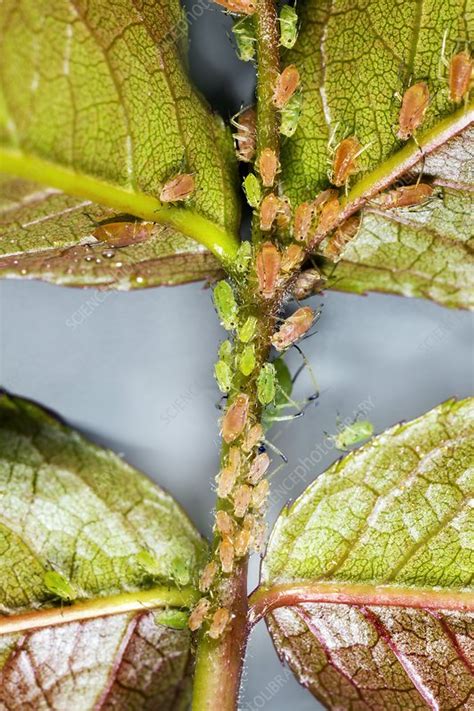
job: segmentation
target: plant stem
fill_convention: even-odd
[[[276,9],[274,0],[258,0],[255,16],[257,48],[258,68],[257,95],[257,159],[262,150],[267,147],[273,149],[278,155],[279,149],[279,134],[278,113],[272,102],[275,84],[279,71],[280,64],[278,22]]]

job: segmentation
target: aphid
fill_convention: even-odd
[[[73,602],[77,596],[77,592],[71,583],[62,574],[55,571],[47,571],[43,577],[43,582],[48,591],[61,600],[68,602]]]
[[[150,552],[146,550],[141,550],[136,556],[136,561],[141,568],[149,575],[153,577],[158,576],[163,573],[162,569],[157,559]]]
[[[213,639],[218,639],[223,633],[230,619],[230,613],[228,609],[222,607],[217,609],[213,616],[212,622],[210,626],[208,634]]]
[[[244,442],[242,446],[243,451],[247,453],[251,452],[256,446],[258,446],[263,439],[263,429],[261,424],[257,423],[251,427],[246,436]]]
[[[189,615],[185,611],[173,609],[165,609],[155,615],[155,623],[162,625],[171,629],[181,630],[186,628],[189,623]]]
[[[296,300],[301,300],[307,298],[321,289],[324,283],[322,276],[318,270],[314,268],[303,271],[299,274],[292,288],[292,293]]]
[[[301,117],[303,100],[303,95],[301,91],[296,91],[281,110],[280,119],[280,133],[287,137],[292,137],[296,131]]]
[[[266,533],[266,527],[265,523],[261,521],[255,520],[252,528],[251,535],[251,544],[253,549],[258,552],[262,550],[264,544]]]
[[[216,513],[216,526],[219,533],[222,537],[231,537],[235,531],[235,523],[231,516],[225,511],[221,510]]]
[[[239,340],[244,343],[248,343],[255,337],[257,325],[258,323],[257,318],[253,316],[249,316],[240,328],[239,327],[238,334]]]
[[[249,173],[244,180],[242,184],[243,189],[248,203],[251,207],[256,208],[259,206],[262,200],[262,192],[260,183],[258,179],[255,174]]]
[[[269,483],[268,479],[262,479],[252,491],[252,508],[259,512],[265,503],[268,496],[269,490]]]
[[[219,545],[219,555],[223,573],[231,573],[233,569],[234,557],[234,547],[232,541],[228,538],[224,538]]]
[[[314,214],[314,206],[312,203],[304,202],[299,205],[296,209],[294,219],[294,238],[298,241],[306,241],[310,230]]]
[[[203,593],[207,592],[210,588],[214,580],[218,570],[217,562],[211,561],[206,565],[201,574],[199,581],[199,590]]]
[[[281,110],[288,102],[298,88],[300,81],[299,71],[295,65],[288,65],[279,76],[275,85],[273,97],[273,103],[275,107]]]
[[[262,180],[263,186],[268,188],[273,186],[279,166],[278,160],[275,151],[270,148],[265,148],[261,153],[258,160],[259,170]]]
[[[276,389],[276,373],[275,366],[271,363],[265,363],[262,367],[259,373],[257,381],[257,394],[259,402],[263,405],[267,405],[274,401]]]
[[[228,340],[226,340],[221,343],[218,351],[219,359],[224,361],[227,363],[231,363],[232,355],[232,343]]]
[[[234,504],[234,513],[237,518],[242,518],[247,511],[250,504],[252,493],[252,489],[247,485],[244,484],[239,486],[236,490],[233,498]]]
[[[334,197],[331,196],[322,206],[316,231],[316,235],[323,235],[334,227],[339,215],[341,208],[338,197],[334,196]]]
[[[231,447],[229,450],[227,462],[226,466],[221,470],[218,476],[218,482],[217,493],[220,498],[226,498],[232,490],[240,470],[240,450],[236,447]]]
[[[449,66],[449,92],[450,100],[456,103],[460,103],[468,92],[470,87],[471,80],[473,72],[473,61],[468,52],[464,51],[457,54],[452,57]]]
[[[298,33],[298,17],[295,8],[288,5],[286,5],[281,9],[279,18],[280,28],[280,41],[282,46],[289,49],[293,48],[296,42]]]
[[[260,227],[262,231],[270,231],[280,208],[280,200],[275,194],[271,193],[262,200],[260,211]]]
[[[228,409],[224,417],[222,425],[222,432],[224,441],[228,444],[232,442],[240,436],[244,429],[246,424],[249,406],[249,398],[247,394],[241,393],[236,396],[236,397]]]
[[[237,324],[238,307],[235,298],[232,288],[228,282],[224,280],[217,283],[214,289],[214,303],[222,325],[227,331],[236,328]]]
[[[248,376],[252,373],[254,369],[256,364],[255,349],[253,345],[246,345],[243,350],[239,360],[239,370],[244,376]]]
[[[408,140],[422,123],[429,101],[429,90],[426,82],[418,82],[407,89],[403,96],[401,109],[399,115],[399,128],[397,133],[397,137],[402,140]]]
[[[252,16],[248,16],[235,23],[232,29],[235,39],[239,58],[243,61],[247,62],[253,60],[255,56],[256,43],[255,28]]]
[[[341,225],[337,228],[333,236],[331,236],[324,250],[324,255],[333,261],[337,261],[340,257],[345,247],[356,235],[360,227],[361,219],[359,215],[355,215],[350,217]]]
[[[256,6],[254,0],[215,0],[213,1],[222,6],[227,10],[232,13],[237,14],[245,14],[249,15],[255,12]]]
[[[290,225],[292,218],[292,213],[290,204],[288,198],[282,196],[279,200],[279,204],[276,217],[276,222],[278,229],[283,231]]]
[[[98,240],[107,244],[107,246],[120,248],[145,241],[150,238],[154,225],[152,222],[115,222],[100,225],[93,230],[92,235]]]
[[[209,600],[205,598],[201,598],[195,606],[192,611],[188,621],[188,626],[191,631],[195,631],[199,629],[204,621],[209,611],[211,605]]]
[[[254,486],[260,481],[267,471],[270,465],[270,458],[265,452],[258,455],[254,460],[251,465],[247,479],[248,483]]]
[[[250,242],[244,241],[240,246],[234,264],[235,269],[240,273],[244,273],[247,272],[250,262],[252,254],[252,247]]]
[[[165,203],[183,201],[189,198],[195,190],[195,180],[192,174],[183,173],[175,176],[166,182],[160,193],[160,201]]]
[[[242,528],[239,532],[235,538],[234,544],[236,557],[242,557],[246,555],[249,549],[252,535],[250,529]]]
[[[359,421],[355,420],[354,422],[346,427],[340,432],[332,437],[335,443],[336,448],[342,451],[353,445],[363,441],[373,435],[374,429],[373,424],[369,421]]]
[[[251,162],[255,154],[256,148],[256,112],[253,107],[249,107],[238,114],[238,120],[235,118],[232,119],[232,124],[237,128],[237,132],[233,134],[236,144],[236,152],[239,160],[245,162]]]
[[[433,192],[433,188],[430,184],[420,183],[415,185],[403,186],[377,196],[372,202],[378,206],[381,210],[414,206],[420,204],[431,196]]]
[[[345,185],[349,177],[358,171],[357,159],[361,151],[361,147],[359,142],[356,137],[352,136],[341,141],[336,149],[333,161],[331,182],[338,187]]]
[[[315,317],[313,310],[309,307],[301,307],[291,316],[285,320],[278,331],[271,338],[272,343],[278,351],[282,351],[286,349],[302,337],[311,327],[314,321]]]
[[[225,393],[229,392],[231,388],[232,376],[232,371],[228,363],[222,360],[220,360],[215,363],[214,370],[215,378],[217,382],[219,389],[221,392]]]
[[[304,252],[301,246],[296,244],[292,244],[287,247],[283,253],[281,263],[281,270],[284,272],[290,272],[299,264],[303,257]]]
[[[278,284],[278,279],[280,271],[281,261],[281,256],[276,246],[271,242],[265,242],[261,247],[256,260],[256,269],[259,288],[259,292],[263,298],[268,299],[273,297]]]
[[[189,563],[185,560],[181,558],[175,557],[171,563],[171,576],[178,585],[188,585],[191,577],[189,567]]]

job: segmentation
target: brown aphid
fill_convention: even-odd
[[[260,511],[265,503],[269,493],[269,483],[268,479],[262,479],[253,490],[252,495],[252,508],[255,510]]]
[[[200,628],[209,611],[210,607],[210,602],[205,598],[201,598],[196,605],[192,611],[188,621],[188,626],[191,631],[195,631]]]
[[[430,198],[433,192],[433,188],[430,184],[421,183],[409,186],[401,186],[378,196],[372,201],[379,208],[385,210],[396,208],[415,206]]]
[[[256,112],[253,107],[249,107],[239,114],[237,120],[232,120],[233,125],[237,128],[237,132],[233,134],[236,142],[236,151],[238,159],[243,162],[251,162],[256,152]]]
[[[160,202],[169,203],[183,201],[189,198],[195,190],[195,180],[192,174],[183,173],[175,176],[165,183],[160,194]]]
[[[226,537],[224,536],[231,537],[235,531],[235,523],[231,517],[227,512],[221,510],[216,513],[216,526],[218,531],[221,536]]]
[[[314,203],[303,202],[296,208],[294,220],[294,238],[298,241],[306,241],[309,233],[314,215]]]
[[[254,13],[256,8],[256,3],[252,0],[215,0],[213,1],[223,7],[230,12],[236,14],[243,14],[250,15]]]
[[[277,287],[281,264],[281,255],[276,246],[271,242],[265,242],[261,247],[256,260],[256,268],[259,290],[262,297],[268,299],[273,297]]]
[[[270,465],[270,459],[267,453],[262,453],[257,455],[251,465],[247,479],[248,483],[252,485],[256,485],[261,479],[264,476]]]
[[[244,484],[239,486],[236,490],[233,498],[234,502],[234,513],[237,518],[242,518],[246,513],[250,504],[252,496],[252,490],[249,486]]]
[[[230,619],[230,613],[228,609],[221,607],[214,613],[208,634],[213,639],[218,639],[223,633]]]
[[[263,198],[260,208],[260,227],[262,231],[270,231],[280,208],[280,201],[278,197],[272,193],[271,193]]]
[[[473,72],[473,61],[468,52],[464,51],[457,54],[452,57],[449,66],[449,80],[450,100],[456,103],[460,103],[469,91]]]
[[[355,215],[347,219],[343,224],[339,226],[329,240],[327,245],[324,251],[324,255],[333,261],[336,261],[341,255],[345,247],[355,236],[359,230],[361,219],[359,216]]]
[[[232,542],[229,538],[225,538],[220,542],[219,547],[219,555],[221,563],[222,571],[225,573],[231,573],[233,569],[234,557],[234,547]]]
[[[292,288],[292,295],[298,300],[302,300],[316,293],[324,285],[324,279],[317,269],[312,268],[304,271],[299,274]]]
[[[218,476],[217,494],[219,498],[227,498],[231,492],[235,484],[238,475],[236,471],[229,467],[224,467],[220,472]]]
[[[242,557],[246,555],[249,549],[251,541],[252,535],[251,530],[246,528],[242,528],[235,537],[234,544],[236,557]]]
[[[284,272],[291,272],[301,261],[303,257],[304,253],[303,249],[300,245],[292,244],[287,247],[283,253],[281,263],[281,270]]]
[[[299,86],[300,80],[299,71],[295,65],[289,65],[279,75],[275,85],[273,97],[273,103],[276,108],[282,109],[293,95]]]
[[[103,224],[98,226],[93,230],[92,234],[98,241],[106,243],[107,246],[119,248],[145,241],[150,238],[154,225],[152,222],[119,222]]]
[[[332,229],[337,221],[341,208],[337,195],[329,198],[322,206],[316,231],[316,236],[323,235]]]
[[[278,160],[275,151],[270,148],[265,148],[261,153],[258,162],[259,170],[262,180],[263,186],[268,188],[273,186],[277,172],[279,168]]]
[[[278,331],[272,336],[271,341],[275,348],[279,351],[285,350],[305,334],[311,327],[315,318],[313,310],[309,307],[301,307],[291,316],[285,320]]]
[[[357,162],[357,158],[361,151],[361,147],[359,142],[356,137],[352,136],[345,139],[338,145],[335,151],[332,169],[332,176],[331,181],[335,186],[340,187],[346,184],[348,178],[358,170]]]
[[[237,439],[241,434],[244,429],[246,424],[249,406],[249,398],[247,394],[242,393],[238,394],[229,407],[224,417],[222,424],[222,433],[224,441],[228,444]]]
[[[257,423],[251,427],[246,436],[244,442],[242,446],[243,451],[246,453],[252,452],[250,451],[260,444],[264,437],[263,428],[261,424]]]
[[[284,230],[290,225],[292,218],[292,213],[290,204],[288,198],[284,197],[279,198],[279,204],[277,213],[276,218],[276,223],[279,230]]]
[[[399,116],[399,128],[396,136],[402,140],[408,140],[422,123],[429,101],[429,90],[426,82],[418,82],[407,89],[403,96],[401,109]]]
[[[214,580],[218,570],[217,562],[211,561],[206,565],[201,574],[199,581],[199,590],[203,593],[207,592],[210,588]]]

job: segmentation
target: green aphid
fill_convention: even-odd
[[[277,379],[275,366],[271,363],[267,363],[260,370],[257,381],[257,394],[259,402],[263,405],[268,405],[274,401],[276,392],[276,379]]]
[[[232,361],[232,343],[228,340],[226,340],[221,343],[218,351],[219,359],[224,361],[230,365]]]
[[[291,397],[293,386],[292,376],[284,360],[280,357],[273,361],[276,373],[276,389],[274,405],[266,408],[263,414],[263,425],[265,430],[269,429],[272,425],[275,417],[279,416],[284,408],[289,405],[288,398]]]
[[[189,584],[191,579],[190,571],[187,562],[180,558],[176,558],[172,561],[171,568],[171,576],[178,586],[184,586]]]
[[[70,582],[61,574],[55,571],[48,571],[44,574],[43,581],[45,586],[49,592],[59,599],[69,602],[73,602],[77,596],[77,592]]]
[[[243,62],[251,61],[255,58],[256,50],[256,38],[253,17],[249,15],[235,23],[232,29],[236,43],[239,57]]]
[[[225,393],[229,392],[231,388],[232,376],[232,371],[228,363],[223,360],[219,360],[214,367],[214,372],[216,381],[221,392]]]
[[[243,182],[243,189],[246,196],[247,201],[251,207],[258,208],[262,199],[262,191],[260,183],[258,179],[254,173],[249,173]]]
[[[243,350],[239,360],[239,368],[241,372],[244,376],[248,376],[252,373],[255,368],[256,362],[255,353],[255,349],[253,345],[246,345]]]
[[[165,609],[155,615],[155,621],[156,623],[172,629],[181,630],[186,628],[188,624],[189,613],[181,610],[171,609]]]
[[[280,41],[282,46],[289,49],[293,48],[296,42],[298,34],[298,16],[294,7],[286,5],[281,10],[279,19],[280,25]]]
[[[297,91],[290,99],[281,111],[280,133],[288,137],[293,136],[298,126],[301,115],[303,99],[302,91]]]
[[[224,280],[218,282],[214,289],[214,302],[223,327],[227,330],[232,330],[236,328],[237,324],[238,308],[232,288],[228,282]]]
[[[137,554],[135,559],[137,563],[143,570],[146,574],[152,577],[157,577],[164,571],[162,571],[158,561],[150,552],[146,550],[142,550]]]
[[[373,435],[374,429],[373,424],[367,420],[363,420],[359,421],[355,420],[354,422],[346,427],[337,434],[332,437],[338,450],[344,451],[353,445],[361,442],[369,438]]]
[[[240,273],[246,273],[248,269],[250,262],[252,254],[252,247],[250,241],[244,241],[240,246],[234,264],[235,269]]]
[[[258,322],[256,317],[250,315],[239,329],[238,334],[239,340],[243,343],[249,343],[255,336]]]

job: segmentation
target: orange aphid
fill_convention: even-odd
[[[236,490],[234,496],[234,513],[237,518],[243,517],[246,513],[250,504],[252,496],[252,490],[249,486],[244,484],[239,486]]]
[[[190,197],[190,195],[195,191],[195,180],[192,174],[183,173],[175,176],[165,183],[160,194],[160,201],[165,203],[172,202],[183,201]]]
[[[105,243],[111,247],[123,247],[147,240],[150,236],[155,223],[147,222],[118,222],[110,223],[100,225],[93,230],[92,235],[98,240]]]
[[[239,159],[244,162],[251,162],[255,154],[256,148],[256,112],[253,107],[249,107],[238,115],[238,120],[232,120],[233,125],[237,128],[237,132],[233,134],[236,142],[236,152]]]
[[[261,247],[256,260],[256,268],[259,290],[263,298],[272,298],[275,292],[277,286],[281,263],[281,256],[276,246],[271,242],[265,242]]]
[[[259,445],[262,440],[264,435],[263,428],[261,424],[257,423],[251,427],[246,436],[242,448],[244,452],[248,453],[257,446]]]
[[[249,406],[249,398],[247,394],[241,393],[236,396],[236,397],[228,409],[224,417],[222,424],[222,432],[224,441],[228,444],[237,439],[241,434],[246,424]]]
[[[336,261],[341,255],[345,247],[355,236],[358,232],[361,220],[359,216],[356,215],[349,218],[335,231],[334,235],[330,238],[324,251],[324,255],[334,261]]]
[[[453,56],[450,62],[449,69],[449,83],[450,97],[451,101],[457,103],[461,102],[464,97],[468,92],[470,87],[473,70],[473,61],[468,52],[464,51]]]
[[[258,484],[253,490],[252,495],[252,501],[251,501],[253,509],[257,510],[257,511],[261,509],[265,503],[269,492],[269,483],[268,479],[262,479]]]
[[[219,547],[219,555],[223,573],[231,573],[233,569],[234,557],[234,547],[232,542],[229,538],[225,538],[220,542]]]
[[[188,622],[188,626],[191,631],[195,631],[200,628],[209,611],[210,607],[210,602],[205,598],[201,598],[196,605],[190,615]]]
[[[312,221],[314,214],[314,207],[313,203],[303,202],[296,208],[294,220],[294,238],[298,241],[306,241],[310,230]]]
[[[300,82],[300,77],[298,69],[295,65],[288,65],[278,77],[275,86],[273,97],[273,103],[277,109],[282,109],[293,95],[298,87]]]
[[[285,350],[305,334],[311,327],[315,318],[313,310],[309,307],[301,307],[291,316],[284,321],[280,328],[272,337],[271,341],[275,348],[280,351]]]
[[[272,193],[271,193],[263,198],[260,208],[260,227],[262,231],[270,231],[280,208],[280,201],[278,197]]]
[[[267,453],[260,453],[254,460],[251,465],[247,479],[251,485],[256,485],[261,479],[264,475],[268,469],[270,465],[270,459]]]
[[[290,272],[299,264],[303,257],[304,253],[303,249],[300,245],[292,244],[287,247],[283,253],[281,263],[281,270],[285,272]]]
[[[244,528],[240,530],[235,539],[234,545],[235,547],[235,553],[237,557],[241,557],[246,555],[250,546],[252,534],[250,529]]]
[[[320,273],[317,269],[312,268],[304,271],[299,274],[292,288],[292,293],[297,300],[302,300],[310,296],[316,292],[316,290],[322,286],[324,282]]]
[[[264,187],[272,187],[279,167],[277,157],[275,151],[270,148],[265,148],[261,153],[258,161],[260,176],[261,174],[262,182]]]
[[[217,529],[222,536],[226,536],[231,537],[235,531],[235,523],[231,517],[227,512],[221,510],[216,513],[216,525]]]
[[[292,218],[292,213],[290,204],[288,198],[284,197],[279,199],[279,204],[277,213],[276,218],[277,227],[281,230],[285,229],[290,225]]]
[[[399,116],[399,129],[397,135],[401,140],[408,140],[422,123],[430,98],[428,86],[425,82],[418,82],[407,89],[403,96],[401,109]]]
[[[224,467],[220,472],[218,478],[217,493],[219,498],[224,498],[228,497],[232,490],[235,484],[238,474],[235,470],[230,467]]]
[[[228,609],[224,608],[218,608],[214,614],[212,620],[209,630],[209,636],[213,639],[218,639],[223,633],[229,621],[230,617],[230,613]]]
[[[204,593],[208,591],[212,584],[217,573],[218,569],[217,563],[215,561],[211,561],[206,565],[201,574],[199,581],[199,590]]]
[[[414,206],[419,204],[430,197],[433,192],[433,188],[430,184],[419,183],[419,184],[408,186],[402,186],[380,195],[375,198],[372,202],[382,209],[389,209]]]
[[[361,151],[361,145],[355,136],[344,139],[337,147],[334,155],[333,168],[331,181],[335,186],[339,187],[343,186],[347,182],[348,178],[358,170],[357,162],[357,158]]]
[[[255,2],[251,0],[213,0],[215,2],[223,7],[230,12],[236,14],[245,14],[249,15],[254,13],[256,8]]]
[[[337,196],[333,197],[329,196],[329,199],[322,204],[321,210],[316,231],[316,235],[323,235],[334,227],[340,213],[341,207]]]

